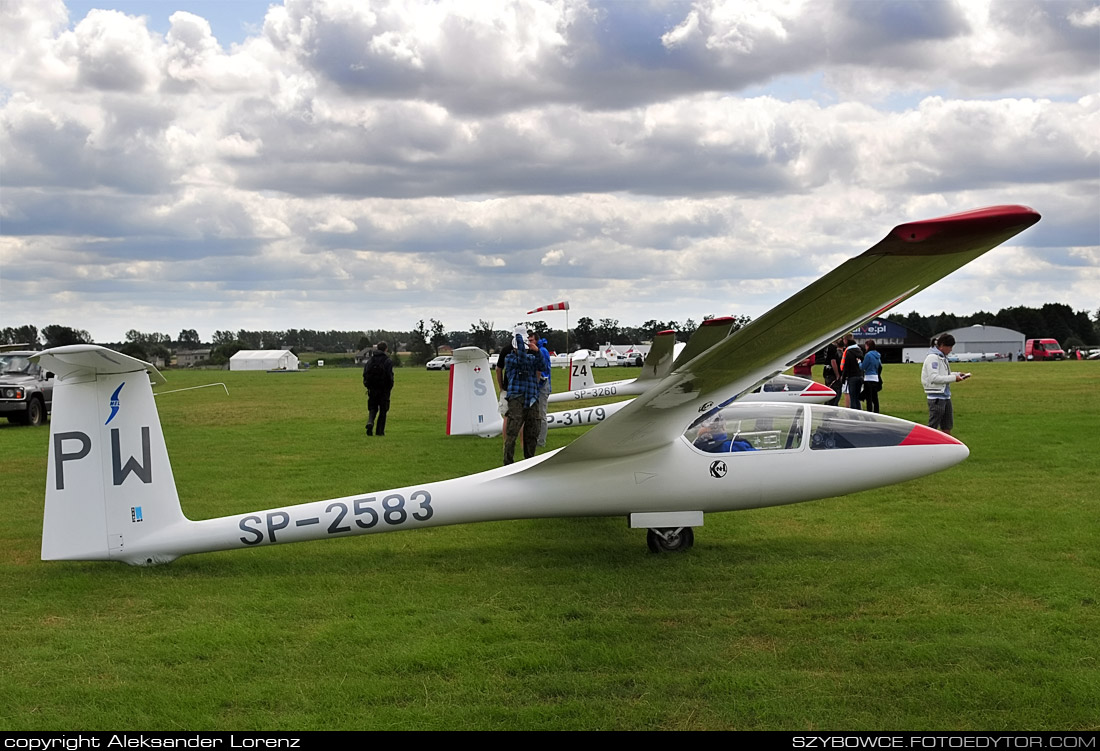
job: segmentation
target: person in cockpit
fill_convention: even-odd
[[[721,415],[717,415],[711,420],[701,426],[693,443],[696,448],[709,453],[723,453],[739,451],[751,451],[756,449],[749,442],[736,436],[732,438],[728,435],[726,427]]]

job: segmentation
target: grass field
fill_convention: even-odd
[[[1100,705],[1100,362],[967,364],[976,377],[955,388],[957,436],[971,447],[970,459],[947,472],[889,488],[793,506],[708,516],[686,555],[647,554],[643,532],[606,518],[497,522],[188,556],[161,568],[134,568],[114,563],[45,563],[38,560],[49,431],[0,423],[0,573],[0,729],[1099,729]],[[315,369],[300,374],[168,372],[169,389],[225,380],[231,395],[210,389],[161,396],[158,401],[184,510],[192,518],[205,518],[458,476],[500,464],[500,440],[444,436],[447,373],[400,368],[386,438],[363,436],[365,402],[357,369]],[[926,415],[917,366],[891,365],[885,370],[884,412],[917,421]],[[551,448],[564,445],[583,429],[550,431]],[[638,371],[613,369],[597,373],[606,380]]]

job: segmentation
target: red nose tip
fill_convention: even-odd
[[[831,389],[823,384],[815,382],[811,382],[811,385],[805,389],[802,394],[804,396],[822,396],[826,394],[831,396],[835,396],[835,392]]]
[[[899,445],[903,446],[924,445],[963,445],[960,441],[945,433],[922,425],[915,425],[909,434]]]

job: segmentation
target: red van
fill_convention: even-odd
[[[1027,361],[1037,360],[1063,360],[1066,356],[1063,350],[1057,340],[1051,338],[1027,339],[1024,350],[1024,356]]]

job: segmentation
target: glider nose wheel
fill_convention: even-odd
[[[693,528],[689,527],[682,527],[678,528],[650,528],[647,532],[647,544],[650,551],[654,553],[667,552],[684,552],[692,547],[694,540]]]

